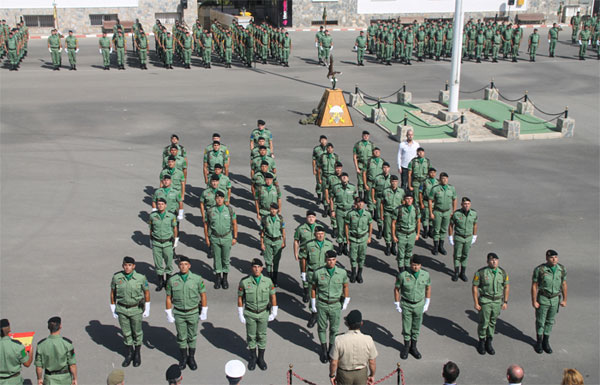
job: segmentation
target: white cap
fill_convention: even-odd
[[[226,376],[233,378],[241,378],[245,373],[245,365],[239,360],[231,360],[226,363],[225,368],[225,372]]]

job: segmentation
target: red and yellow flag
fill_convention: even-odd
[[[35,332],[24,332],[20,333],[9,333],[9,337],[22,343],[25,347],[28,353],[31,349],[32,344],[34,335],[35,335]]]

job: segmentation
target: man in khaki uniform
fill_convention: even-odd
[[[376,368],[376,363],[375,359],[378,354],[374,343],[372,337],[361,333],[360,328],[363,324],[361,311],[353,310],[345,317],[345,324],[349,329],[345,334],[336,336],[333,353],[330,358],[330,380],[332,385],[339,384],[373,384]]]
[[[8,319],[2,319],[0,322],[0,352],[3,352],[0,355],[0,380],[3,385],[23,385],[23,379],[21,376],[21,365],[28,367],[30,366],[33,360],[33,349],[30,345],[29,353],[21,342],[12,339],[9,335],[11,331],[10,324]]]
[[[35,363],[37,379],[39,385],[77,385],[77,368],[74,349],[72,341],[60,335],[62,321],[60,317],[54,316],[48,320],[48,327],[50,335],[38,342],[35,357]]]

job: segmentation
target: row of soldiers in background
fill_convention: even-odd
[[[597,57],[600,61],[600,19],[596,12],[592,16],[582,17],[579,11],[577,14],[571,18],[570,23],[572,30],[571,39],[572,43],[578,43],[580,47],[579,54],[580,60],[585,60],[585,57],[588,46],[597,49]]]
[[[2,20],[0,27],[0,60],[7,56],[10,66],[10,71],[18,71],[20,63],[27,54],[29,37],[29,31],[22,20],[13,28],[6,24],[6,20]]]
[[[230,27],[235,44],[235,51],[242,62],[248,66],[255,60],[254,57],[263,64],[267,64],[267,60],[270,58],[279,64],[288,67],[289,65],[289,57],[292,46],[289,34],[284,28],[277,28],[272,26],[265,22],[259,25],[255,24],[252,20],[245,29],[234,18],[233,23]]]

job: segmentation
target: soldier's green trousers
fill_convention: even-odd
[[[420,302],[414,304],[408,302],[404,300],[401,300],[402,318],[402,334],[405,341],[413,340],[417,340],[419,336],[421,324],[422,324],[424,304],[424,300],[418,301]]]
[[[580,46],[579,52],[579,56],[580,58],[584,58],[586,54],[588,43],[587,39],[586,41],[581,40],[583,41],[582,42]]]
[[[468,55],[472,57],[474,53],[475,49],[475,40],[473,39],[469,39],[468,46]]]
[[[423,204],[424,208],[420,209],[421,211],[421,223],[423,228],[424,228],[430,225],[430,221],[433,222],[430,220],[429,213],[429,203],[428,201],[425,197],[423,200]]]
[[[442,54],[443,42],[441,41],[439,41],[435,43],[435,55],[436,57],[440,57]]]
[[[225,273],[229,273],[230,259],[230,255],[232,244],[232,236],[230,235],[226,237],[218,237],[214,236],[210,238],[211,246],[211,252],[213,259],[213,263],[214,269],[216,274]]]
[[[69,62],[72,65],[76,65],[76,54],[75,49],[68,49],[67,51]]]
[[[420,41],[418,42],[417,43],[417,56],[418,58],[422,58],[424,55],[424,45],[425,45],[424,41]]]
[[[174,274],[173,261],[173,246],[172,242],[161,243],[153,241],[152,244],[152,249],[156,273],[160,276],[166,273],[170,275]]]
[[[15,49],[11,49],[9,50],[8,51],[8,57],[11,65],[15,65],[18,64],[18,59],[17,52]]]
[[[165,58],[164,56],[165,64],[168,65],[172,65],[173,61],[173,49],[166,49],[165,52]]]
[[[185,64],[190,64],[191,62],[192,50],[191,48],[189,49],[184,49],[183,52],[183,59]]]
[[[363,48],[357,48],[357,63],[360,64],[362,63],[364,59],[364,55],[365,49]]]
[[[413,51],[413,44],[407,43],[405,49],[405,59],[408,61],[410,61],[412,57]]]
[[[487,337],[493,337],[495,332],[496,322],[501,310],[502,302],[503,301],[499,300],[482,303],[480,297],[480,303],[481,309],[479,312],[478,335],[481,340]]]
[[[102,48],[101,51],[102,51],[103,65],[103,66],[107,67],[110,66],[110,50],[107,48]]]
[[[143,66],[144,65],[147,63],[147,55],[148,51],[147,48],[142,48],[138,51],[140,62]]]
[[[128,346],[141,346],[143,341],[142,320],[142,311],[141,307],[126,308],[117,304],[116,312],[118,315],[118,319],[124,338],[124,344]]]
[[[555,55],[555,51],[556,45],[558,40],[556,39],[551,39],[549,45],[549,55],[553,56]]]
[[[289,60],[290,50],[289,48],[283,48],[281,51],[281,60],[282,62],[287,64]]]
[[[60,53],[59,49],[51,48],[51,57],[53,66],[57,67],[61,65],[61,51]]]
[[[476,57],[477,59],[481,59],[483,51],[484,46],[482,45],[484,44],[477,44],[476,47]]]
[[[346,218],[347,215],[350,210],[346,210],[336,207],[335,213],[336,215],[335,219],[337,228],[338,230],[336,239],[338,243],[346,243],[347,241],[345,232]]]
[[[555,317],[558,311],[560,298],[559,296],[552,298],[548,298],[542,295],[538,295],[538,303],[541,304],[539,308],[535,310],[536,322],[536,331],[537,335],[550,335],[553,327]]]
[[[396,58],[400,58],[403,59],[405,54],[405,50],[404,43],[401,41],[396,40]]]
[[[395,212],[384,211],[383,226],[383,236],[386,244],[391,244],[393,240],[392,233],[392,224],[394,213]]]
[[[120,66],[124,65],[125,56],[125,52],[124,48],[118,48],[116,49],[117,57],[117,62]]]
[[[212,52],[211,49],[204,49],[203,52],[203,60],[205,64],[210,64],[211,62],[211,56]]]
[[[334,344],[336,335],[338,334],[341,312],[341,302],[336,302],[330,305],[317,299],[317,314],[318,336],[321,344],[327,343],[327,329],[329,325],[329,344]]]
[[[413,190],[411,191],[408,189],[409,191],[413,193],[415,198],[414,201],[414,202],[418,202],[418,197],[422,187],[423,181],[419,181],[415,179],[414,178],[411,182]]]
[[[454,267],[456,268],[461,266],[466,267],[472,240],[473,236],[464,237],[454,234],[454,253],[453,251]]]
[[[323,62],[324,60],[327,64],[328,59],[329,61],[330,51],[331,47],[323,47],[322,50],[322,54]]]
[[[444,49],[444,53],[446,56],[450,56],[452,52],[452,39],[447,39],[445,45]]]
[[[413,255],[413,250],[415,242],[416,236],[416,231],[408,234],[401,232],[395,232],[398,239],[398,243],[397,262],[399,268],[403,267],[407,268],[410,267],[410,261]]]
[[[230,48],[226,48],[224,53],[225,55],[225,63],[227,64],[231,64],[232,60],[232,49]]]
[[[492,47],[492,59],[498,60],[499,49],[500,51],[500,45],[498,44],[494,44]]]
[[[503,44],[503,48],[502,49],[504,58],[507,58],[508,56],[511,51],[511,44],[509,41],[505,41]]]
[[[530,59],[535,60],[536,56],[537,48],[538,48],[538,44],[531,44],[530,49]]]
[[[57,374],[45,374],[44,377],[43,384],[46,385],[71,385],[72,383],[72,377],[70,371],[69,373]]]
[[[436,211],[434,207],[434,218],[433,222],[434,230],[434,235],[433,240],[435,241],[444,240],[447,232],[448,227],[451,214],[451,210],[444,211],[444,212],[437,210]]]
[[[195,348],[197,336],[199,319],[199,313],[198,309],[187,312],[181,312],[174,308],[173,312],[175,320],[175,325],[177,333],[177,341],[179,348],[184,349],[188,347],[191,348]]]
[[[355,238],[350,235],[349,244],[349,256],[351,263],[351,267],[355,267],[362,268],[364,265],[366,257],[366,252],[368,245],[367,246],[368,235],[366,235],[361,238]]]
[[[392,44],[386,44],[385,47],[385,54],[384,59],[387,61],[391,61],[393,53],[394,45]]]
[[[279,265],[282,254],[282,245],[283,241],[281,238],[277,239],[270,239],[267,237],[265,237],[264,242],[265,247],[264,254],[264,258],[267,272],[273,272],[277,273],[279,269]]]
[[[514,59],[518,58],[519,54],[519,45],[515,43],[512,48],[512,58]]]
[[[244,313],[244,317],[246,320],[246,331],[248,348],[251,349],[259,348],[257,349],[266,349],[267,335],[267,327],[269,312],[266,310],[260,313],[256,313],[245,310]]]
[[[577,26],[572,29],[572,34],[571,38],[573,42],[575,42],[579,33],[579,27]]]

